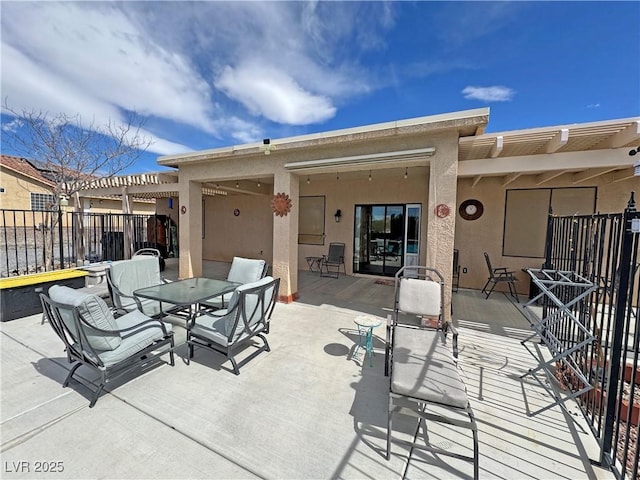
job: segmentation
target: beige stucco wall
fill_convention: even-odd
[[[0,187],[4,187],[5,192],[0,194],[0,208],[5,209],[17,209],[30,210],[31,206],[30,193],[36,193],[51,194],[51,190],[39,183],[29,178],[12,172],[7,170],[3,169],[0,176]]]
[[[356,204],[406,204],[411,203],[422,204],[423,214],[421,225],[421,240],[427,238],[426,206],[428,202],[428,191],[429,175],[427,167],[414,167],[409,170],[408,178],[404,180],[403,173],[396,172],[393,177],[372,172],[372,182],[368,181],[368,171],[359,173],[360,179],[348,180],[344,178],[338,180],[333,176],[325,180],[312,179],[308,185],[305,176],[300,183],[300,196],[325,195],[325,245],[298,245],[298,268],[307,268],[305,256],[321,256],[328,253],[329,242],[345,242],[345,266],[348,274],[353,274],[354,213]],[[340,223],[335,223],[334,214],[339,208],[343,214]],[[422,244],[421,253],[421,263],[425,263],[426,251]]]
[[[504,266],[516,272],[518,292],[526,295],[529,291],[529,278],[522,268],[540,268],[545,259],[502,256],[506,189],[546,188],[597,187],[596,213],[621,213],[627,205],[631,191],[640,191],[640,179],[634,178],[614,183],[605,175],[591,181],[574,184],[569,174],[540,185],[535,184],[534,177],[528,176],[520,178],[503,187],[503,177],[488,177],[481,179],[476,186],[472,186],[473,178],[459,179],[456,212],[457,219],[455,237],[455,246],[459,251],[459,263],[461,267],[460,288],[481,289],[487,279],[487,269],[483,254],[484,250],[488,253],[494,267]],[[460,204],[466,199],[476,199],[483,203],[484,214],[477,220],[469,221],[462,219],[457,211]],[[526,218],[527,212],[523,211],[522,216]],[[467,273],[461,272],[466,267]]]
[[[273,261],[273,214],[270,206],[271,194],[258,196],[240,195],[205,197],[205,237],[203,241],[203,259],[230,262],[234,256],[241,256],[249,258],[263,258],[271,265]],[[235,209],[239,210],[239,215],[234,215]]]
[[[187,206],[187,212],[180,215],[180,223],[188,219],[189,228],[180,230],[181,276],[198,275],[197,249],[203,253],[201,258],[228,261],[235,255],[266,259],[273,267],[274,275],[281,277],[281,296],[294,299],[297,292],[297,268],[307,268],[304,257],[326,254],[330,242],[337,241],[346,243],[346,270],[352,274],[354,205],[359,204],[401,204],[416,203],[422,205],[421,240],[421,263],[437,267],[447,279],[451,272],[451,262],[456,191],[458,131],[439,131],[409,135],[400,139],[392,136],[358,142],[349,140],[320,147],[278,151],[268,156],[255,154],[232,158],[208,159],[182,164],[180,168],[180,207]],[[415,149],[434,146],[436,154],[406,163],[352,168],[340,175],[328,172],[291,171],[284,167],[287,163],[326,158],[337,158],[387,151]],[[325,246],[297,245],[297,220],[299,196],[326,195]],[[263,179],[263,190],[269,182],[274,188],[265,195],[230,195],[205,198],[205,239],[202,241],[201,220],[193,211],[201,208],[192,201],[195,186],[207,182],[211,183],[240,181],[240,190],[245,182],[253,182],[252,189],[258,179]],[[292,201],[292,210],[287,217],[275,217],[271,211],[271,196],[279,191],[288,194]],[[440,203],[448,205],[452,213],[448,218],[437,218],[432,206]],[[336,224],[333,215],[338,208],[343,212],[342,222]],[[403,179],[405,165],[409,167],[409,178]],[[241,210],[238,217],[232,216],[235,208]],[[392,177],[389,173],[391,167],[397,167]],[[368,181],[369,167],[372,173],[372,182]],[[185,245],[194,252],[185,251]]]

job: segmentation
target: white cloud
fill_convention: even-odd
[[[587,107],[589,109],[599,108],[600,106],[599,102],[594,104],[588,104]]]
[[[489,102],[498,102],[511,101],[515,95],[515,90],[504,86],[495,86],[485,87],[467,86],[462,91],[465,99],[474,99]]]
[[[275,122],[294,125],[300,125],[321,122],[334,116],[336,111],[329,98],[306,91],[297,82],[284,72],[267,65],[257,63],[242,64],[236,68],[227,66],[215,82],[216,87],[224,91],[226,95],[240,102],[254,115],[261,115]]]
[[[384,49],[386,41],[383,32],[393,26],[393,4],[376,3],[372,4],[307,2],[4,2],[1,16],[2,94],[13,109],[76,114],[97,124],[125,120],[127,111],[134,111],[150,120],[149,125],[161,126],[164,132],[198,130],[212,137],[212,144],[221,139],[250,142],[261,138],[270,121],[287,125],[306,125],[327,120],[336,114],[338,104],[377,88],[370,72],[359,63],[359,54]],[[151,149],[164,154],[189,148],[149,130],[156,143]]]
[[[206,83],[191,67],[184,57],[160,48],[132,23],[123,12],[111,6],[101,8],[70,3],[11,4],[10,9],[3,5],[3,72],[14,72],[14,76],[3,74],[3,84],[6,77],[18,77],[10,88],[2,90],[9,96],[31,93],[33,85],[20,86],[26,75],[15,75],[28,61],[39,69],[39,76],[32,80],[45,87],[34,86],[40,91],[47,90],[48,103],[58,103],[58,108],[69,108],[69,96],[57,92],[69,93],[83,102],[91,101],[90,109],[100,115],[100,110],[125,109],[178,121],[212,132],[214,128],[208,112],[209,94]],[[14,55],[4,56],[5,48],[19,51]],[[46,84],[55,84],[56,88],[47,88]],[[23,58],[14,63],[18,55]],[[86,110],[76,106],[76,111]],[[17,21],[27,17],[29,21]]]

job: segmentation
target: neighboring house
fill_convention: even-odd
[[[50,209],[55,203],[54,193],[55,189],[55,184],[47,178],[46,172],[39,163],[15,156],[0,155],[0,208],[4,210],[29,210],[40,211]],[[84,210],[93,213],[122,213],[122,203],[119,197],[96,196],[84,198]],[[150,214],[155,213],[155,201],[151,199],[135,199],[133,203],[133,213]],[[69,199],[69,208],[74,209],[73,199]]]
[[[127,193],[156,191],[158,196],[171,194],[179,226],[180,278],[201,275],[203,259],[230,261],[234,255],[265,258],[273,267],[273,275],[281,278],[281,301],[292,301],[298,296],[298,270],[308,268],[304,257],[325,255],[331,242],[346,243],[345,267],[348,274],[391,276],[405,264],[425,264],[439,269],[450,280],[454,248],[461,266],[460,287],[481,289],[488,275],[482,252],[488,252],[496,266],[506,266],[518,272],[520,293],[527,293],[530,284],[522,268],[542,266],[546,217],[550,205],[557,214],[620,212],[626,207],[632,191],[640,192],[640,177],[633,177],[633,160],[628,151],[640,144],[640,118],[633,118],[485,134],[490,110],[483,108],[222,148],[158,158],[159,165],[177,169],[165,184],[130,186]],[[168,213],[166,202],[160,202],[157,213]],[[278,204],[285,208],[273,215]],[[446,299],[450,301],[450,281]]]

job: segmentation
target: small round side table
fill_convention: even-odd
[[[354,319],[354,323],[357,325],[358,331],[358,342],[353,355],[355,356],[361,347],[365,349],[365,357],[368,353],[370,362],[370,367],[373,367],[372,358],[374,354],[373,349],[373,329],[381,325],[382,321],[376,318],[368,316],[359,316]]]

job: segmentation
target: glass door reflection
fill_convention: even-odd
[[[389,276],[393,276],[403,264],[405,239],[405,205],[355,205],[354,272]]]

